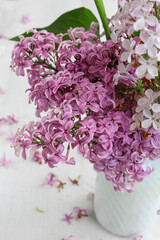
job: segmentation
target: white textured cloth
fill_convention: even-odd
[[[18,77],[11,71],[9,67],[11,59],[11,52],[15,43],[4,39],[0,39],[0,87],[4,90],[4,94],[0,94],[0,118],[6,117],[13,114],[19,120],[19,124],[12,126],[4,125],[4,135],[0,136],[0,159],[6,152],[6,157],[13,160],[12,165],[8,168],[0,167],[0,240],[61,240],[64,236],[66,239],[69,235],[73,235],[73,240],[118,240],[123,239],[116,236],[111,235],[99,225],[95,218],[91,201],[87,199],[87,194],[94,191],[96,175],[91,164],[76,153],[76,151],[72,151],[73,155],[77,161],[77,166],[60,166],[55,169],[51,169],[46,165],[40,165],[34,162],[29,159],[25,161],[20,158],[16,158],[8,140],[7,139],[13,130],[34,119],[34,106],[28,104],[28,93],[24,93],[28,86],[26,78]],[[90,8],[98,16],[93,0],[34,0],[0,0],[0,34],[4,34],[9,37],[17,35],[33,27],[41,27],[46,26],[55,20],[58,16],[66,11],[83,6]],[[89,217],[81,219],[78,221],[73,221],[73,224],[69,225],[61,220],[64,216],[64,213],[70,213],[75,205],[89,210]],[[43,185],[44,180],[49,172],[55,173],[62,181],[67,183],[59,193],[57,188]],[[153,227],[148,230],[144,235],[144,240],[160,240],[160,215],[157,219]],[[116,1],[110,0],[104,0],[109,18],[116,10]],[[76,178],[81,175],[79,186],[72,185],[67,177]],[[26,25],[22,23],[22,15],[30,14],[31,22]],[[44,214],[36,211],[37,208],[44,211]],[[129,240],[132,238],[124,238]]]

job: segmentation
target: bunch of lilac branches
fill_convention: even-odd
[[[92,23],[88,32],[83,28],[70,28],[66,34],[55,35],[44,30],[40,31],[32,30],[34,36],[28,37],[21,36],[20,42],[15,45],[12,56],[12,69],[19,75],[23,76],[27,74],[29,85],[29,102],[33,102],[36,106],[36,116],[40,119],[31,122],[18,131],[13,143],[17,155],[26,159],[26,150],[34,151],[39,148],[45,161],[50,167],[55,167],[57,163],[75,164],[75,160],[70,154],[70,149],[77,147],[78,152],[91,162],[97,172],[103,171],[107,180],[112,182],[115,190],[121,190],[133,191],[135,182],[141,181],[152,173],[152,168],[148,166],[148,162],[160,158],[160,80],[159,76],[160,54],[160,40],[159,5],[158,1],[138,0],[120,0],[118,11],[110,21],[111,40],[102,41],[96,37],[97,23]],[[63,40],[67,35],[70,40]]]

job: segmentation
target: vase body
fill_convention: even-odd
[[[146,229],[154,222],[160,202],[160,160],[158,160],[153,162],[153,166],[155,169],[153,173],[141,182],[136,183],[134,192],[130,193],[126,192],[114,191],[112,183],[106,180],[103,172],[98,173],[96,184],[95,192],[94,207],[96,217],[100,224],[107,230],[112,233],[116,235],[123,236],[132,236],[136,234],[140,233]]]

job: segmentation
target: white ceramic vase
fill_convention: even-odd
[[[123,236],[132,236],[136,234],[140,233],[149,227],[154,221],[157,211],[158,207],[160,207],[160,160],[158,160],[153,162],[153,166],[155,170],[152,174],[141,182],[136,184],[134,193],[122,192],[115,192],[113,188],[112,183],[105,179],[104,173],[98,173],[96,184],[95,193],[94,208],[96,217],[99,223],[107,230],[112,233],[116,235]]]

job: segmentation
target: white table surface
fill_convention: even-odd
[[[13,160],[12,165],[8,168],[4,167],[0,167],[0,240],[61,240],[64,236],[66,239],[69,235],[73,235],[73,240],[118,240],[122,239],[131,240],[131,237],[125,238],[121,238],[110,234],[99,225],[95,218],[91,201],[87,199],[87,194],[94,191],[96,175],[91,164],[75,152],[77,151],[72,151],[77,161],[77,166],[60,166],[54,169],[50,169],[47,165],[40,165],[30,160],[29,158],[25,161],[20,158],[15,157],[14,152],[7,139],[11,131],[15,132],[18,127],[34,119],[34,106],[28,104],[28,95],[24,92],[28,87],[27,78],[17,77],[9,68],[14,43],[4,39],[0,39],[0,85],[5,93],[0,95],[0,118],[5,117],[8,115],[14,114],[19,123],[13,126],[5,125],[3,129],[5,133],[0,139],[0,159],[6,152],[6,157]],[[97,15],[93,0],[24,0],[0,0],[0,34],[4,34],[9,37],[22,33],[32,27],[38,27],[47,26],[61,14],[66,11],[83,6],[90,8]],[[75,221],[70,225],[61,221],[65,213],[70,213],[75,205],[89,210],[89,217]],[[66,181],[68,183],[60,193],[57,188],[43,185],[44,180],[49,172],[55,173],[62,181]],[[153,226],[143,234],[143,240],[160,240],[160,216],[158,216]],[[116,1],[110,0],[104,0],[109,18],[116,10]],[[76,178],[81,175],[79,186],[72,185],[69,181],[67,177]],[[30,14],[31,22],[25,25],[21,20],[23,14]],[[43,213],[37,212],[36,208],[46,211]]]

